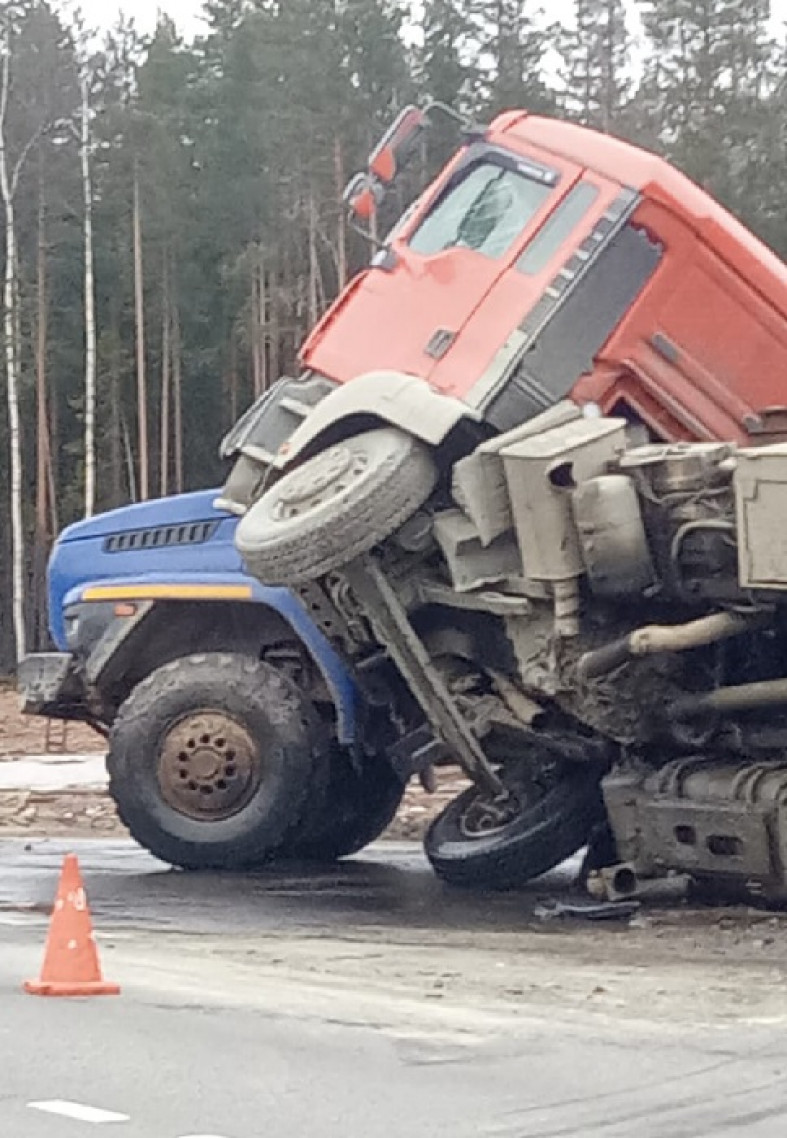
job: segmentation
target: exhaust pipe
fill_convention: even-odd
[[[614,642],[583,654],[577,665],[577,678],[581,681],[589,681],[606,675],[633,659],[708,646],[761,627],[766,619],[764,615],[748,616],[742,614],[725,612],[713,614],[685,624],[673,626],[652,625],[643,627]]]
[[[723,687],[702,695],[684,697],[674,702],[670,707],[670,714],[676,718],[684,720],[699,718],[709,715],[726,715],[747,711],[787,706],[787,679],[768,680],[743,685]]]
[[[627,862],[599,870],[594,876],[594,881],[588,883],[588,890],[594,897],[612,902],[636,901],[649,901],[657,903],[679,903],[687,898],[691,885],[690,875],[683,873],[672,873],[663,877],[647,878],[641,877],[634,865]]]

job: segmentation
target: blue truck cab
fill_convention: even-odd
[[[29,655],[20,665],[18,683],[23,709],[30,714],[86,722],[107,737],[110,787],[123,820],[140,843],[167,862],[191,868],[253,868],[276,857],[332,858],[352,853],[378,835],[394,814],[404,787],[385,756],[385,726],[364,708],[352,678],[297,596],[285,589],[263,587],[246,573],[233,541],[239,518],[216,506],[217,491],[207,490],[125,507],[69,526],[55,544],[48,570],[49,625],[56,651]]]

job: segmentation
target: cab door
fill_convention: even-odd
[[[305,365],[340,382],[377,369],[391,369],[429,379],[448,354],[461,359],[466,329],[503,274],[510,270],[522,243],[533,234],[580,177],[581,169],[561,159],[546,164],[482,142],[465,150],[372,265],[348,287],[305,344],[301,357]]]
[[[465,324],[461,342],[451,348],[431,374],[431,382],[442,391],[481,409],[495,388],[503,383],[510,367],[532,340],[533,335],[547,324],[587,269],[635,195],[592,171],[585,171],[557,201],[553,201],[549,214],[520,238],[514,253]],[[564,331],[567,343],[581,340],[582,329],[576,326]],[[554,402],[545,391],[543,410]],[[594,303],[605,303],[602,297],[594,297]],[[587,363],[592,367],[592,353]]]

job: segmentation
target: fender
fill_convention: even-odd
[[[439,446],[462,420],[482,423],[481,414],[458,400],[440,393],[421,378],[394,371],[381,370],[365,374],[334,389],[319,402],[280,450],[275,460],[274,467],[282,471],[300,459],[308,458],[327,442],[332,443],[351,433],[353,424],[363,423],[362,430],[375,423],[397,427],[432,446]]]
[[[323,676],[336,708],[338,737],[343,746],[352,744],[356,736],[357,706],[357,690],[344,665],[328,641],[316,627],[298,598],[285,588],[268,587],[240,574],[171,574],[130,578],[103,579],[97,583],[86,582],[71,589],[64,598],[64,607],[93,602],[139,602],[139,608],[135,616],[114,623],[94,649],[87,663],[87,680],[94,685],[123,644],[149,617],[157,602],[207,602],[244,603],[268,608],[284,620],[304,645]]]

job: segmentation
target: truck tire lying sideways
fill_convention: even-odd
[[[356,769],[348,756],[337,748],[331,758],[331,772],[326,794],[308,807],[303,823],[288,840],[284,855],[306,861],[325,862],[334,861],[360,851],[379,837],[393,821],[406,788],[384,757],[375,755],[366,757],[360,770]]]
[[[252,657],[235,654],[209,654],[186,657],[159,668],[136,687],[121,708],[111,733],[108,760],[110,790],[121,818],[139,844],[164,861],[188,869],[217,868],[235,870],[254,868],[274,856],[305,813],[315,765],[325,761],[320,749],[319,722],[308,700],[291,681]]]
[[[569,858],[585,845],[593,829],[605,816],[597,771],[583,766],[565,767],[557,781],[540,792],[521,795],[519,811],[511,821],[487,832],[474,832],[468,823],[483,801],[478,788],[472,787],[454,799],[432,823],[425,838],[425,852],[436,873],[450,885],[500,890],[515,889],[540,876]]]
[[[236,545],[252,575],[267,585],[287,585],[312,580],[340,568],[392,535],[426,502],[436,485],[438,473],[427,446],[411,436],[395,428],[380,428],[352,437],[325,450],[281,478],[248,511],[236,530]]]

